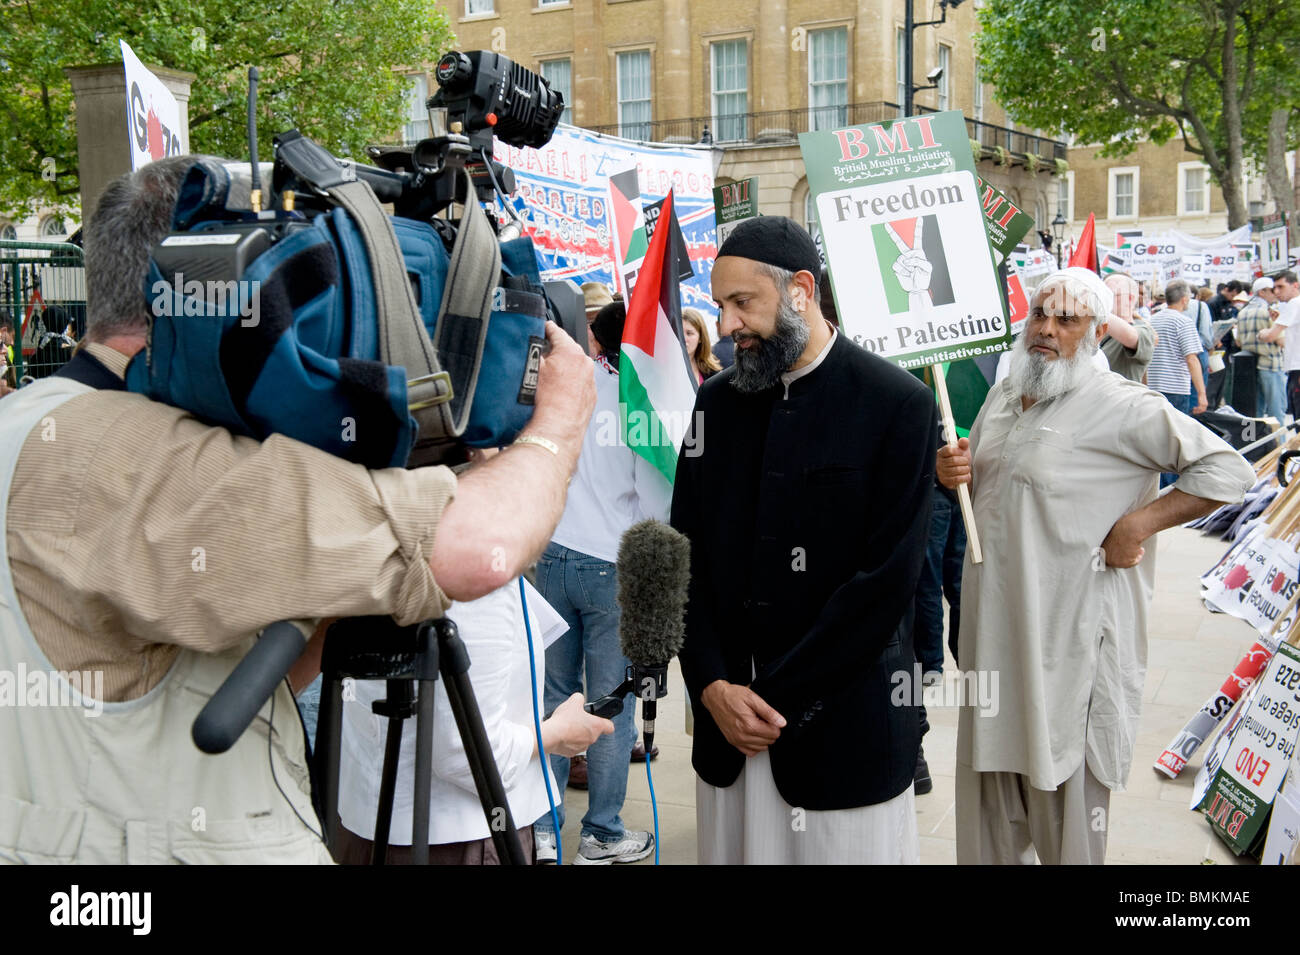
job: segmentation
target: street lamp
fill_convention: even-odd
[[[1061,259],[1063,234],[1067,222],[1059,208],[1051,224],[1053,230],[1057,264],[1058,268],[1062,267]]]
[[[914,21],[914,0],[906,0],[905,9],[905,41],[904,72],[905,76],[904,91],[903,116],[911,116],[914,109],[914,92],[934,88],[943,71],[936,69],[926,77],[931,83],[927,86],[913,86],[914,66],[914,40],[913,31],[919,27],[945,24],[947,10],[959,6],[964,0],[940,0],[941,17],[936,20],[918,22]]]

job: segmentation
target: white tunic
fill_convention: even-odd
[[[972,769],[985,772],[1002,771],[1026,775],[1035,789],[1054,790],[1086,761],[1096,778],[1111,790],[1123,789],[1131,764],[1146,666],[1147,611],[1154,584],[1154,541],[1138,568],[1107,569],[1098,548],[1118,519],[1155,499],[1159,472],[1179,472],[1178,490],[1217,501],[1239,502],[1255,481],[1253,469],[1221,439],[1147,388],[1111,372],[1094,372],[1061,398],[1036,402],[1025,412],[1007,380],[990,391],[971,433],[973,507],[985,561],[975,566],[968,557],[963,572],[960,668],[997,676],[998,707],[961,708],[959,734],[971,743]]]

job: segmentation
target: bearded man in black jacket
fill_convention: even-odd
[[[761,217],[742,224],[727,238],[714,265],[711,282],[723,332],[735,340],[736,363],[701,386],[692,420],[697,432],[678,462],[671,524],[690,537],[692,575],[681,664],[695,716],[693,765],[697,773],[699,856],[701,863],[915,863],[919,853],[912,784],[917,755],[919,687],[912,688],[911,608],[928,535],[937,436],[933,395],[915,378],[837,333],[819,312],[817,249],[807,231],[784,217]]]

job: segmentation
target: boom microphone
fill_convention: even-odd
[[[608,717],[621,712],[623,697],[630,691],[642,699],[644,740],[647,753],[652,751],[657,699],[667,695],[666,677],[668,664],[679,652],[684,641],[684,614],[690,575],[689,566],[690,544],[685,536],[660,521],[646,520],[634,525],[621,538],[617,561],[618,591],[617,600],[622,612],[620,627],[621,650],[630,662],[624,683],[605,698],[586,704],[587,711]]]

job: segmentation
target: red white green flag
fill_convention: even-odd
[[[674,480],[677,459],[694,404],[695,389],[682,342],[678,264],[673,241],[675,216],[671,191],[650,241],[629,302],[622,340],[619,378],[622,437],[628,446],[662,473],[671,485]]]

